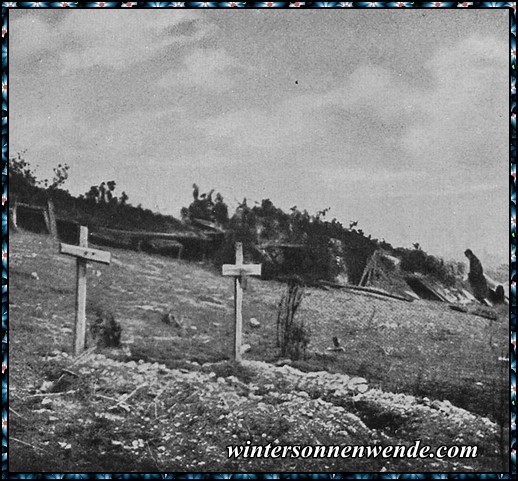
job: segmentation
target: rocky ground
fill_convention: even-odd
[[[259,327],[246,322],[244,340],[252,346],[241,366],[230,362],[232,324],[231,284],[205,267],[116,250],[111,266],[89,269],[89,296],[113,311],[123,327],[122,349],[89,350],[78,360],[70,356],[74,294],[74,264],[58,254],[57,246],[45,237],[22,233],[13,235],[10,246],[10,315],[9,402],[10,470],[30,472],[225,471],[301,471],[367,471],[506,472],[506,436],[498,411],[508,413],[507,396],[505,361],[498,359],[506,344],[506,326],[483,318],[453,312],[439,304],[376,300],[344,293],[311,290],[301,315],[314,320],[311,352],[306,360],[293,363],[275,354],[275,313],[282,285],[256,282],[248,293],[245,310],[259,320]],[[323,445],[412,444],[417,440],[435,447],[442,445],[477,445],[479,454],[476,459],[228,459],[226,447],[234,444]],[[332,334],[338,334],[347,348],[344,353],[325,355]],[[162,323],[164,312],[173,312],[179,326]],[[455,382],[461,394],[455,398]]]
[[[449,401],[435,401],[370,389],[365,379],[324,372],[305,373],[288,365],[277,366],[257,361],[245,361],[238,370],[229,362],[200,364],[191,362],[188,369],[169,369],[164,364],[116,360],[103,354],[88,354],[75,364],[65,353],[53,351],[46,361],[58,373],[67,368],[59,383],[44,382],[39,388],[32,386],[16,392],[18,414],[13,431],[14,438],[22,427],[35,453],[30,457],[53,471],[71,463],[85,470],[92,470],[92,459],[84,455],[95,453],[96,467],[108,469],[115,463],[121,469],[145,467],[154,471],[278,471],[369,470],[406,471],[410,469],[440,471],[487,469],[498,460],[498,426],[488,419],[453,406]],[[417,439],[434,447],[453,444],[478,445],[481,455],[477,460],[438,460],[335,459],[288,460],[270,459],[228,460],[226,445],[253,444],[278,444],[321,445],[411,444]],[[12,464],[19,466],[15,453],[25,452],[14,441]]]

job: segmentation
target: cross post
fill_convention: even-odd
[[[79,246],[76,246],[60,243],[60,253],[71,256],[76,258],[76,294],[74,334],[73,349],[75,357],[85,350],[86,335],[86,306],[87,266],[89,261],[110,264],[111,255],[109,252],[88,248],[88,228],[85,226],[80,226]]]
[[[243,289],[246,288],[246,276],[261,276],[261,264],[244,264],[243,251],[243,247],[241,242],[236,242],[235,247],[235,264],[223,264],[222,271],[223,276],[230,276],[234,277],[234,307],[235,315],[234,350],[234,360],[239,363],[242,358],[241,348],[242,340],[242,311]]]

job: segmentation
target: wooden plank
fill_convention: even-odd
[[[111,259],[111,253],[106,251],[99,250],[86,247],[77,246],[61,243],[60,246],[60,253],[63,254],[72,256],[86,261],[97,262],[105,264],[109,264]],[[81,230],[83,227],[81,225]]]
[[[461,291],[467,299],[475,303],[476,299],[470,292],[465,289],[461,289]]]
[[[242,342],[242,307],[243,291],[241,282],[243,277],[241,275],[235,278],[235,326],[234,359],[236,362],[240,362],[242,358],[241,348]],[[241,265],[244,263],[242,242],[238,242],[235,247],[236,249],[236,264]]]
[[[95,234],[112,234],[120,236],[127,236],[142,239],[194,239],[202,241],[213,242],[207,235],[209,233],[197,232],[186,232],[168,233],[144,231],[132,231],[100,227],[95,229]]]
[[[76,292],[76,318],[74,328],[74,355],[78,356],[85,350],[86,330],[86,291],[87,269],[87,261],[81,258],[77,258],[77,265]],[[80,232],[79,247],[83,249],[87,249],[88,241],[88,228],[84,226],[80,226]]]
[[[305,249],[308,249],[308,246],[303,244],[278,243],[271,242],[269,243],[265,243],[258,246],[256,246],[260,249],[279,248]]]
[[[44,220],[45,225],[48,233],[51,234],[50,220],[49,219],[48,213],[46,210],[42,210],[42,212]]]
[[[261,275],[261,265],[248,264],[244,264],[243,247],[242,242],[236,242],[235,247],[235,264],[232,265],[228,264],[222,266],[222,272],[224,276],[234,276],[234,312],[235,316],[234,339],[234,360],[239,363],[242,358],[241,346],[242,342],[242,308],[243,290],[246,289],[246,275]]]
[[[226,264],[222,266],[222,276],[234,276],[236,277],[241,276],[261,276],[262,269],[261,265],[252,264],[248,264],[234,265]]]
[[[205,220],[196,218],[192,218],[191,221],[193,223],[211,229],[215,232],[221,234],[225,234],[225,230],[216,224]]]
[[[381,289],[377,288],[348,285],[347,285],[326,281],[321,281],[315,285],[315,287],[328,286],[334,288],[360,292],[373,295],[391,298],[408,302],[413,302],[413,299],[390,293]]]
[[[241,277],[236,277],[234,281],[235,283],[235,326],[234,359],[236,362],[240,362],[242,358],[241,348],[242,342],[242,307],[243,291],[241,283],[242,281]]]
[[[57,226],[56,221],[55,210],[53,200],[49,198],[47,202],[47,211],[49,228],[49,232],[52,237],[57,238]]]
[[[18,229],[17,218],[17,209],[18,205],[15,201],[13,206],[10,212],[11,214],[10,218],[11,222],[11,224],[15,230]]]
[[[44,211],[45,209],[44,207],[20,202],[19,203],[18,201],[17,206],[20,207],[32,210],[40,211]]]

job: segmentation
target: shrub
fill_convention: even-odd
[[[303,281],[295,276],[288,280],[286,291],[282,295],[278,308],[277,325],[277,344],[280,349],[280,353],[283,357],[287,356],[294,360],[299,360],[301,356],[305,359],[310,337],[309,332],[302,319],[296,318],[296,312],[302,301],[304,294]]]

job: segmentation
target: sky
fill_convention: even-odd
[[[116,193],[127,192],[130,203],[175,216],[192,201],[192,184],[196,182],[203,193],[212,189],[222,193],[231,210],[246,196],[249,206],[266,198],[286,210],[294,205],[311,213],[330,207],[328,218],[336,218],[346,226],[353,220],[366,233],[397,246],[411,247],[416,241],[429,253],[461,260],[465,249],[470,247],[482,260],[507,262],[509,241],[508,98],[508,11],[503,9],[467,10],[362,9],[326,10],[94,9],[10,10],[9,74],[10,156],[22,151],[40,178],[52,177],[52,168],[61,162],[71,165],[66,187],[75,196],[108,179],[117,181]]]

